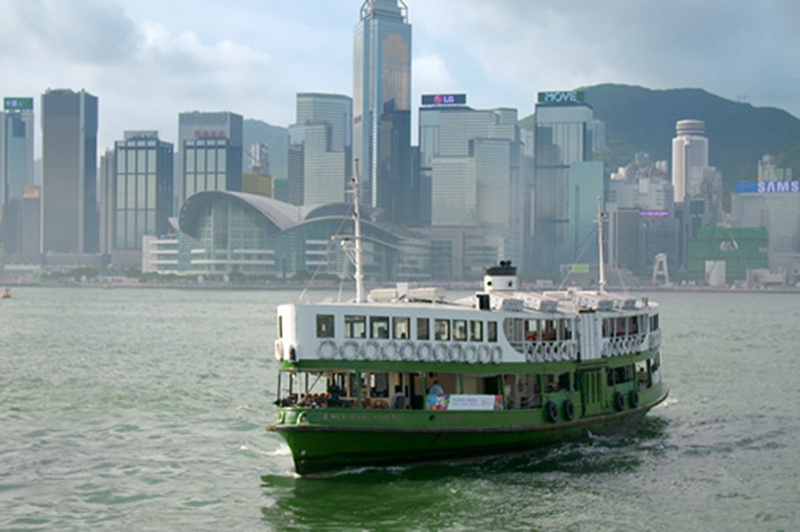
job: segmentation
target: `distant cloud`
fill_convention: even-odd
[[[412,68],[412,79],[415,90],[424,93],[445,92],[463,90],[454,79],[442,57],[436,54],[426,54],[413,57]]]
[[[140,35],[134,23],[124,15],[119,2],[96,0],[27,0],[23,1],[3,1],[0,10],[0,52],[19,54],[27,58],[53,58],[87,64],[107,64],[114,61],[128,61],[139,43]]]

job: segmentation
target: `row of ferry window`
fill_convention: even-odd
[[[602,322],[602,337],[609,337],[635,335],[647,332],[648,320],[650,323],[650,330],[657,330],[658,326],[658,316],[650,317],[646,315],[639,315],[637,316],[611,318],[604,318]]]
[[[415,318],[417,340],[456,341],[468,341],[481,342],[485,340],[491,342],[496,342],[498,331],[497,322],[493,321],[484,322],[480,320],[446,319],[421,318]],[[412,318],[405,317],[372,316],[356,315],[344,315],[344,337],[350,339],[394,339],[399,340],[412,338],[411,328]],[[333,338],[335,334],[335,315],[319,314],[316,318],[317,338]]]

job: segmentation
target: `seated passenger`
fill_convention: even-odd
[[[439,385],[438,380],[435,380],[433,384],[428,391],[428,394],[433,395],[442,395],[445,393],[444,392],[443,388]]]

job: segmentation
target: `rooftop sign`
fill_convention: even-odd
[[[581,103],[585,102],[585,91],[550,91],[548,92],[539,92],[537,100],[538,103]]]
[[[743,182],[735,184],[735,193],[800,193],[800,181],[795,180],[793,181],[773,181],[751,182]]]
[[[460,105],[466,105],[466,94],[436,94],[434,95],[422,95],[422,105],[425,106]]]
[[[4,110],[33,109],[33,98],[27,97],[5,97],[4,100]]]

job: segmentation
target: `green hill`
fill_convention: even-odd
[[[587,102],[593,107],[595,117],[606,123],[606,135],[609,151],[606,155],[607,169],[611,171],[632,161],[635,153],[641,151],[647,152],[656,160],[671,160],[671,141],[675,134],[675,122],[684,119],[698,119],[706,122],[706,134],[709,139],[709,162],[722,172],[727,189],[731,189],[736,182],[755,180],[758,161],[765,154],[778,155],[782,165],[792,167],[796,177],[800,176],[800,120],[787,112],[776,108],[758,108],[746,103],[733,102],[699,89],[654,90],[633,86],[605,84],[584,88]],[[520,122],[523,127],[532,128],[533,116]]]

